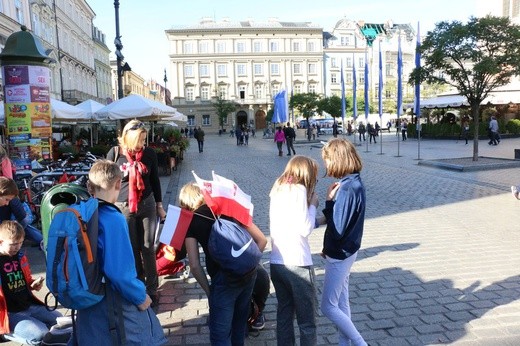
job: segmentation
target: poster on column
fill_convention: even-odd
[[[32,160],[37,160],[41,158],[50,158],[52,130],[49,87],[50,79],[50,71],[47,66],[19,65],[2,66],[2,72],[5,83],[5,99],[6,131],[8,138],[10,156],[19,171],[30,169]]]

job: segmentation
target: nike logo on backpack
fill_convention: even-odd
[[[238,250],[235,250],[233,246],[232,245],[231,254],[234,258],[238,257],[244,253],[251,243],[252,243],[253,239],[251,238],[245,245]]]

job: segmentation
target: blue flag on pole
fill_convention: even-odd
[[[368,56],[366,51],[365,54],[365,59],[364,80],[364,92],[365,112],[365,117],[366,121],[368,119],[369,111],[369,83],[368,78],[369,74],[368,61]]]
[[[380,122],[382,122],[382,117],[383,111],[382,100],[383,84],[382,63],[381,42],[380,40],[379,42],[379,74],[378,85],[379,83],[378,92],[378,104],[379,112]]]
[[[401,114],[402,110],[402,72],[403,64],[402,60],[401,41],[401,36],[399,36],[398,39],[398,44],[397,65],[397,117],[399,118]]]
[[[346,110],[345,89],[344,79],[343,70],[343,60],[341,60],[341,76],[340,74],[341,82],[341,113],[342,121],[344,124],[344,121]]]
[[[418,77],[415,82],[415,107],[414,111],[416,116],[420,119],[420,81]],[[416,50],[415,59],[415,66],[417,70],[419,70],[421,66],[420,42],[420,32],[419,23],[418,21],[417,34]]]
[[[283,90],[279,92],[274,96],[274,110],[272,120],[273,123],[283,123],[287,121],[288,113],[288,109],[287,94],[286,90]]]
[[[353,118],[355,122],[357,118],[357,80],[354,55],[353,53],[353,62],[352,66],[353,70]]]

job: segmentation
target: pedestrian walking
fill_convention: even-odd
[[[205,134],[201,127],[199,126],[196,133],[196,138],[198,145],[199,153],[202,153],[204,148],[204,138]]]
[[[284,129],[285,136],[288,153],[286,154],[291,157],[291,150],[294,155],[296,154],[295,151],[293,144],[296,137],[295,129],[290,126],[290,122],[287,122],[287,126]]]
[[[358,126],[359,140],[361,143],[361,140],[366,141],[366,137],[365,136],[366,128],[365,126],[361,121]]]
[[[498,145],[500,142],[499,130],[499,126],[495,116],[491,116],[491,118],[489,124],[489,129],[488,127],[490,141],[487,143],[490,145]]]
[[[405,141],[407,140],[407,128],[408,124],[406,118],[404,121],[403,119],[401,126],[402,140]]]
[[[285,136],[283,130],[282,132],[282,127],[277,127],[277,130],[274,137],[274,142],[276,143],[278,150],[278,155],[281,156],[283,155],[283,152],[282,147],[284,142],[285,144]]]

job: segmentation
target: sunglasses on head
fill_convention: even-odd
[[[131,130],[136,130],[144,127],[145,126],[143,122],[139,122],[137,123],[128,129]]]

